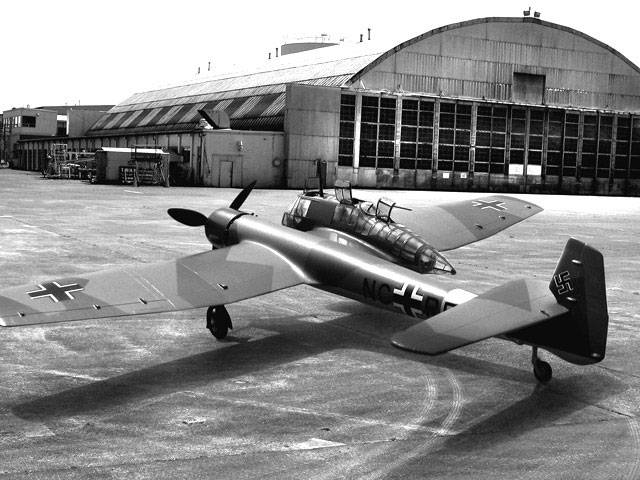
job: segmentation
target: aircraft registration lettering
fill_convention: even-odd
[[[379,284],[375,279],[370,282],[365,277],[363,284],[363,295],[365,298],[369,298],[375,301],[378,301],[384,304],[389,304],[393,302],[393,296],[391,287],[388,284],[380,282]]]

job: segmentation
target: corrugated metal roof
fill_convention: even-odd
[[[230,116],[232,128],[283,130],[286,84],[297,83],[324,86],[341,86],[350,78],[387,49],[370,42],[361,44],[334,46],[280,57],[266,62],[250,71],[232,73],[194,80],[189,83],[135,94],[113,108],[93,126],[88,135],[123,133],[140,133],[151,129],[162,130],[181,130],[194,127],[200,119],[199,109],[214,109],[223,110]]]

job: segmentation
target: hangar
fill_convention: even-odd
[[[340,178],[360,187],[640,195],[640,69],[615,49],[572,28],[525,16],[475,19],[434,29],[389,49],[368,41],[352,45],[340,44],[273,58],[247,71],[201,78],[182,85],[134,94],[107,112],[81,137],[67,138],[72,148],[94,150],[102,146],[119,147],[138,145],[162,147],[180,155],[185,178],[195,184],[218,186],[242,186],[257,177],[261,187],[301,187],[308,176],[315,174],[318,161],[326,162],[328,184]],[[22,142],[19,163],[23,168],[36,167],[47,145],[31,140]],[[220,125],[210,118],[222,118]]]

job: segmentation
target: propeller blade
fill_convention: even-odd
[[[197,226],[204,226],[207,221],[207,217],[199,212],[192,210],[188,209],[176,208],[171,208],[166,212],[174,219],[180,223],[184,224],[184,225],[196,227]]]
[[[249,195],[252,190],[256,185],[256,181],[253,181],[239,193],[230,205],[231,209],[239,210],[242,205]]]

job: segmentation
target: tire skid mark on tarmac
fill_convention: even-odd
[[[392,470],[396,469],[409,462],[418,456],[426,455],[434,446],[437,441],[442,435],[438,434],[432,434],[424,443],[409,451],[392,462],[387,464],[381,468],[361,477],[371,480],[375,480],[387,477]],[[442,423],[441,428],[445,431],[450,431],[461,415],[463,400],[464,398],[462,388],[455,376],[449,369],[446,373],[447,378],[452,388],[452,403],[448,414]]]
[[[366,453],[360,454],[355,462],[348,460],[339,461],[334,464],[332,468],[325,470],[321,474],[311,477],[315,480],[321,480],[337,478],[353,478],[356,474],[355,470],[359,467],[368,463],[383,454],[390,448],[390,442],[386,439],[381,445],[371,449]],[[428,372],[423,377],[425,384],[423,401],[421,402],[422,406],[416,417],[411,422],[411,424],[420,424],[428,419],[428,417],[435,405],[438,392],[438,388],[432,374]],[[430,439],[438,436],[442,428],[432,428],[428,428]],[[405,439],[409,434],[408,430],[395,437],[396,440],[400,440]]]
[[[387,427],[395,429],[399,429],[405,432],[412,432],[421,431],[436,435],[442,435],[451,434],[450,432],[444,431],[440,428],[426,427],[421,424],[429,409],[423,408],[418,418],[414,421],[406,422],[388,422],[380,420],[357,416],[344,414],[337,412],[321,411],[300,407],[290,406],[268,402],[238,398],[233,398],[221,396],[212,396],[208,394],[204,396],[209,400],[213,400],[240,405],[267,409],[269,410],[327,418],[351,421],[367,425]]]
[[[627,474],[626,479],[631,480],[635,480],[640,478],[640,425],[637,419],[634,417],[627,420],[629,428],[633,441],[633,453],[635,457],[631,468],[628,475]]]

